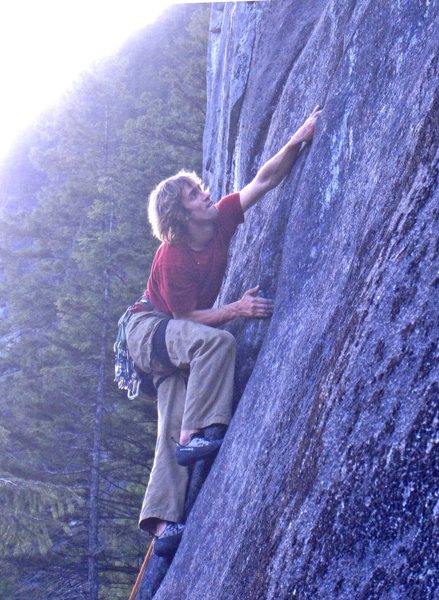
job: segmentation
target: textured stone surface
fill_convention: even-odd
[[[438,129],[437,2],[416,0],[392,2],[340,0],[282,0],[215,7],[211,26],[208,123],[205,136],[205,175],[215,194],[239,188],[251,178],[260,164],[277,150],[317,103],[325,106],[313,144],[304,149],[289,178],[250,212],[235,242],[222,300],[234,299],[257,282],[276,302],[271,322],[236,322],[230,327],[238,338],[239,370],[237,388],[240,401],[223,446],[191,514],[183,541],[155,600],[179,600],[201,597],[211,600],[357,599],[434,599],[438,584],[433,542],[438,539],[437,460],[434,444],[437,431],[438,371],[438,248],[437,133]]]

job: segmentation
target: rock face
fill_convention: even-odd
[[[438,73],[437,60],[438,4],[433,0],[399,0],[395,2],[340,0],[274,0],[214,6],[211,27],[208,118],[205,139],[205,176],[216,196],[244,186],[264,161],[277,151],[317,103],[324,107],[313,143],[303,150],[289,178],[248,213],[235,242],[221,301],[235,300],[246,289],[259,283],[265,295],[275,298],[275,312],[270,322],[235,322],[230,327],[238,339],[237,409],[223,446],[192,511],[182,543],[155,599],[178,600],[202,597],[209,600],[364,599],[433,599],[438,583],[434,560],[437,463],[434,442],[439,391],[437,354],[438,314],[438,193],[437,189]]]

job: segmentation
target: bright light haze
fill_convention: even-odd
[[[95,61],[112,54],[135,32],[156,19],[168,5],[178,3],[179,0],[2,0],[0,4],[0,77],[2,92],[0,98],[0,162],[5,158],[15,139],[43,111],[56,103],[62,94],[83,71]]]

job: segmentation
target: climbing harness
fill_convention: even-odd
[[[143,295],[134,305],[129,307],[121,317],[118,322],[118,334],[114,345],[115,361],[115,376],[114,380],[117,384],[119,389],[127,391],[127,395],[129,399],[135,399],[139,397],[141,393],[151,399],[156,398],[158,387],[163,380],[176,370],[170,359],[167,349],[165,339],[166,329],[170,319],[165,316],[160,322],[154,334],[152,342],[153,352],[155,358],[167,372],[163,373],[162,377],[158,378],[154,386],[152,376],[139,370],[135,365],[133,360],[129,353],[126,335],[126,326],[133,312],[150,311],[154,309],[148,298]]]
[[[140,570],[133,588],[129,598],[129,600],[135,600],[143,575],[150,559],[153,552],[155,539],[154,538],[149,547],[146,555]]]

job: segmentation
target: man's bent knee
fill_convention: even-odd
[[[220,342],[225,346],[229,346],[230,348],[234,348],[236,345],[236,340],[234,336],[229,332],[225,330],[217,330],[217,335]]]

